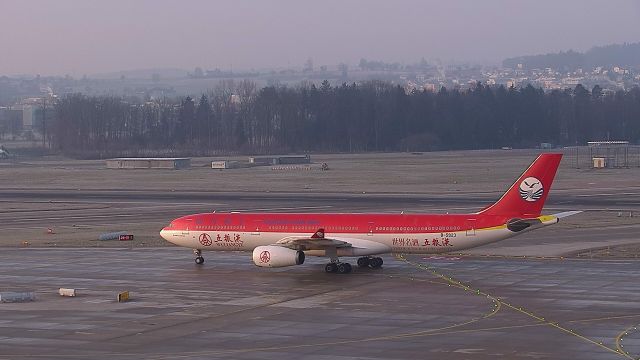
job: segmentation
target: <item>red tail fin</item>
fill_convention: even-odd
[[[541,154],[534,161],[496,203],[484,209],[479,213],[487,215],[505,215],[517,217],[535,217],[539,216],[549,193],[551,186],[563,154]]]
[[[313,239],[323,239],[324,237],[324,232],[325,234],[324,228],[320,228],[310,237]]]

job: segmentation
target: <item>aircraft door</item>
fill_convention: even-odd
[[[466,236],[475,236],[476,234],[475,229],[476,231],[476,219],[467,219],[465,223],[466,232]]]
[[[258,236],[261,234],[260,230],[262,227],[262,220],[256,220],[251,224],[251,228],[249,230],[251,231],[251,235]]]
[[[189,234],[190,229],[192,224],[192,220],[193,219],[189,218],[185,220],[186,223],[184,228],[181,232],[181,235],[184,236],[188,236]]]
[[[374,222],[369,222],[368,225],[368,229],[367,234],[368,236],[372,236],[374,232]]]

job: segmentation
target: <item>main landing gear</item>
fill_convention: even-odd
[[[383,264],[383,259],[379,257],[360,257],[357,262],[358,266],[361,268],[369,267],[373,269],[375,269],[380,268]]]
[[[347,263],[339,262],[337,258],[332,260],[332,262],[328,263],[325,267],[325,272],[330,273],[337,273],[344,274],[349,273],[353,270],[351,264]],[[363,268],[367,268],[376,269],[380,268],[383,264],[383,259],[379,257],[360,257],[357,261],[358,267]]]
[[[325,272],[329,273],[333,273],[346,274],[351,272],[352,268],[351,264],[347,263],[340,262],[338,257],[336,248],[330,248],[326,250],[326,256],[330,258],[332,261],[325,266]]]
[[[201,254],[202,253],[200,249],[194,249],[193,252],[196,257],[195,259],[195,263],[199,265],[201,265],[204,263],[204,259]]]
[[[337,262],[330,262],[332,263],[328,263],[325,267],[325,272],[330,273],[337,273],[344,274],[352,272],[352,268],[351,264],[347,263]]]

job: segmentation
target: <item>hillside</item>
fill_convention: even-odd
[[[588,69],[600,66],[605,67],[610,67],[617,66],[625,68],[640,68],[640,43],[634,43],[628,44],[616,44],[598,47],[594,47],[584,53],[578,52],[571,50],[564,52],[544,54],[545,55],[531,55],[508,58],[503,61],[503,66],[507,68],[516,68],[518,64],[522,64],[524,69],[539,69],[550,68],[567,71],[572,71],[578,68]]]

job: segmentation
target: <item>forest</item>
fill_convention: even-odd
[[[543,143],[558,145],[583,145],[592,140],[628,140],[636,144],[640,139],[640,89],[636,87],[626,91],[604,92],[598,85],[589,90],[579,84],[575,88],[548,92],[529,86],[519,88],[491,87],[479,84],[465,90],[443,88],[436,92],[424,91],[406,92],[403,87],[380,81],[371,81],[333,86],[325,80],[321,85],[303,84],[295,87],[279,86],[256,87],[255,83],[226,81],[222,86],[198,97],[170,98],[143,101],[111,96],[92,97],[79,94],[66,95],[55,104],[55,119],[46,124],[47,141],[52,150],[77,158],[101,158],[115,156],[155,156],[159,155],[200,156],[230,154],[258,154],[320,152],[416,151],[535,147]]]

